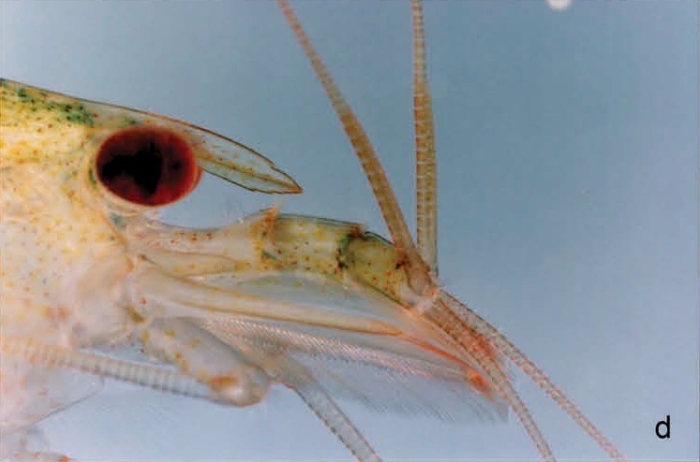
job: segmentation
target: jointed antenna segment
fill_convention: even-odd
[[[412,5],[413,56],[414,64],[413,70],[414,86],[414,116],[416,155],[416,165],[417,247],[423,259],[429,266],[434,276],[437,276],[438,269],[437,254],[437,186],[436,157],[432,103],[430,92],[427,80],[424,22],[421,4],[419,0],[413,0]]]

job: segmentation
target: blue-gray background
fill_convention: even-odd
[[[698,116],[697,2],[580,2],[564,13],[552,13],[543,2],[458,1],[426,2],[427,26],[439,156],[440,194],[439,247],[442,279],[448,289],[500,328],[557,382],[631,459],[686,460],[698,458],[698,293],[697,288]],[[0,5],[2,76],[82,97],[155,111],[208,127],[259,149],[300,182],[306,194],[295,198],[257,197],[214,179],[204,181],[200,190],[168,215],[174,221],[204,226],[223,223],[274,202],[282,203],[283,210],[358,221],[385,232],[364,177],[302,53],[272,2],[4,2]],[[45,422],[53,448],[87,460],[131,460],[348,459],[346,452],[290,391],[276,390],[265,403],[250,409],[232,409],[110,383],[101,395]],[[301,18],[372,137],[410,221],[414,217],[410,80],[410,19],[408,2],[296,2]],[[387,459],[536,459],[538,455],[519,424],[454,426],[435,421],[373,414],[359,407],[347,408],[371,442]],[[520,374],[517,385],[555,451],[564,459],[603,458],[588,437]],[[659,441],[653,434],[654,423],[669,414],[672,420],[672,439]]]

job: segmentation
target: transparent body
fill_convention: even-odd
[[[436,116],[440,179],[440,274],[445,286],[492,322],[531,356],[630,457],[693,457],[697,432],[697,296],[693,270],[696,240],[695,113],[692,56],[692,24],[670,30],[659,25],[654,40],[664,36],[669,46],[650,45],[638,31],[646,13],[617,6],[615,23],[601,6],[577,5],[560,17],[537,5],[492,5],[457,2],[427,9],[429,54]],[[168,114],[220,131],[267,154],[307,190],[301,198],[254,198],[221,182],[205,179],[195,196],[165,215],[180,224],[222,224],[277,201],[285,211],[356,221],[386,235],[367,185],[322,94],[273,4],[259,8],[244,2],[222,10],[140,5],[106,8],[84,5],[54,6],[76,22],[57,21],[30,27],[23,7],[2,4],[3,33],[17,42],[3,38],[3,68],[9,77],[68,93]],[[116,457],[138,459],[154,453],[160,458],[253,457],[264,459],[298,454],[300,458],[346,457],[345,451],[290,393],[281,390],[259,409],[237,410],[109,384],[106,393],[46,422],[53,448],[80,458],[104,454],[105,448]],[[369,5],[338,12],[344,5],[299,5],[300,15],[344,91],[368,129],[406,211],[413,209],[408,12],[402,5]],[[536,457],[536,450],[517,424],[456,427],[434,421],[375,414],[356,408],[357,424],[387,458],[467,457],[476,458]],[[563,457],[600,457],[597,448],[538,391],[521,379],[516,383],[554,449]],[[669,412],[674,419],[674,437],[661,446],[649,429]],[[33,39],[41,28],[62,51],[48,50]],[[682,3],[665,13],[692,23]],[[80,426],[86,415],[100,416],[106,426]],[[124,412],[144,430],[136,432],[121,419]],[[664,64],[651,66],[648,52]],[[109,43],[109,58],[98,51]],[[152,430],[158,438],[142,436]]]

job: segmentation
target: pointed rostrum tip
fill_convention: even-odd
[[[303,191],[296,181],[289,175],[282,171],[270,160],[261,154],[242,144],[218,134],[202,129],[198,129],[198,134],[203,138],[204,144],[196,153],[197,160],[200,167],[209,173],[236,184],[249,190],[273,194],[295,194]]]

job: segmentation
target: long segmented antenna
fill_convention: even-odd
[[[420,0],[412,0],[413,67],[414,91],[414,124],[416,153],[416,190],[417,248],[423,259],[429,266],[432,272],[436,277],[438,272],[437,249],[437,187],[436,156],[432,102],[427,80],[425,35],[423,14]]]
[[[435,285],[430,277],[429,272],[414,243],[395,195],[384,170],[365,131],[357,117],[347,103],[308,37],[287,0],[277,0],[288,23],[307,56],[319,80],[322,84],[356,153],[372,189],[395,246],[404,259],[411,287],[420,295],[432,296]]]
[[[494,346],[500,353],[504,355],[524,373],[541,389],[579,426],[614,460],[621,462],[626,461],[625,457],[613,444],[550,379],[547,375],[532,362],[528,357],[500,332],[485,319],[451,295],[443,292],[440,299],[449,307],[450,311],[475,330],[488,339],[490,344]]]
[[[425,261],[437,272],[436,230],[437,214],[435,145],[432,106],[427,80],[424,23],[420,0],[412,0],[412,9],[414,48],[414,109],[416,140],[417,232],[418,248]],[[443,292],[442,299],[452,312],[470,325],[476,326],[502,354],[506,356],[549,396],[605,451],[615,460],[623,460],[624,456],[617,449],[578,408],[537,366],[503,335],[486,321],[453,297]],[[493,360],[488,357],[481,361],[478,355],[473,355],[482,368],[487,371],[503,396],[519,418],[523,425],[545,460],[554,460],[554,456],[528,410],[506,376],[497,368],[490,367]]]
[[[345,101],[286,0],[278,0],[288,22],[310,61],[337,113],[361,163],[371,185],[396,247],[404,253],[409,263],[409,278],[414,278],[410,273],[412,268],[426,285],[421,287],[431,289],[437,287],[428,275],[428,270],[412,241],[400,208],[384,171],[365,132],[356,116]],[[416,156],[421,160],[418,191],[423,191],[418,206],[427,206],[435,200],[435,181],[434,140],[432,134],[432,112],[427,83],[422,11],[418,2],[414,0],[412,7],[414,43],[414,57],[416,140]],[[496,361],[473,342],[464,342],[458,335],[456,339],[468,355],[472,356],[487,373],[505,399],[521,420],[545,460],[554,461],[554,457],[544,438],[525,405]],[[419,231],[429,259],[435,261],[435,221],[429,210],[423,210],[422,215],[419,210]],[[455,314],[442,304],[431,306],[427,313],[434,313],[441,328],[448,333],[454,329],[442,324],[439,319]],[[457,319],[454,328],[464,324]],[[411,264],[412,259],[417,263]]]
[[[369,462],[381,462],[382,460],[361,433],[323,388],[315,380],[304,366],[291,358],[286,357],[280,365],[280,379],[297,393],[300,397],[316,415],[336,436],[347,449],[355,456],[358,461]]]
[[[437,220],[435,150],[432,107],[427,81],[423,16],[420,0],[412,0],[414,48],[414,109],[416,140],[417,182],[417,230],[418,248],[413,244],[398,203],[369,140],[360,123],[343,98],[286,0],[278,0],[288,22],[310,61],[333,105],[353,146],[371,185],[396,247],[405,257],[412,288],[422,294],[438,289],[440,293],[439,301],[428,306],[423,314],[428,320],[459,345],[460,349],[481,367],[502,397],[514,411],[545,461],[556,460],[527,407],[515,389],[499,358],[504,355],[531,379],[605,451],[616,461],[625,461],[624,457],[606,437],[594,426],[562,391],[514,345],[494,327],[469,308],[439,288],[434,279],[437,273],[436,226]]]
[[[545,462],[556,462],[555,457],[527,406],[513,386],[510,378],[507,374],[504,366],[500,361],[502,352],[493,350],[494,340],[491,335],[484,335],[482,325],[473,325],[466,321],[450,302],[454,299],[443,290],[439,301],[430,309],[424,313],[427,319],[458,344],[460,349],[474,361],[485,373],[499,394],[506,402],[521,422],[523,427],[530,437]]]

